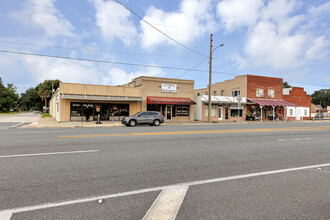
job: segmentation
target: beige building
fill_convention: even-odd
[[[194,120],[194,112],[193,105],[195,105],[194,98],[194,80],[187,80],[166,78],[154,77],[141,76],[132,80],[133,81],[129,83],[122,86],[126,87],[137,88],[142,88],[142,95],[143,99],[141,109],[143,111],[148,110],[155,111],[159,111],[163,113],[165,120],[181,121]]]
[[[211,90],[212,88],[211,95],[214,96],[235,96],[239,95],[242,97],[247,97],[247,76],[249,75],[240,75],[242,76],[237,76],[233,79],[229,80],[225,80],[224,82],[220,82],[213,84],[212,85]],[[195,96],[206,95],[208,95],[208,91],[209,89],[207,85],[207,88],[197,89],[194,92]]]
[[[101,121],[108,120],[119,121],[126,117],[134,114],[140,111],[144,111],[148,110],[159,111],[163,113],[165,120],[170,121],[186,121],[194,119],[194,112],[193,105],[195,104],[194,99],[194,80],[187,80],[142,76],[132,80],[131,82],[121,86],[111,86],[65,83],[60,83],[60,86],[51,98],[50,105],[50,113],[58,122],[77,121],[96,121],[99,114]]]

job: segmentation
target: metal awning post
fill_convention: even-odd
[[[272,106],[273,108],[273,123],[275,120],[275,116],[274,118],[275,114],[275,107],[277,106]]]
[[[284,106],[284,117],[286,123],[287,120],[287,106]]]
[[[262,123],[263,111],[263,107],[264,106],[260,105],[261,111],[261,121]]]

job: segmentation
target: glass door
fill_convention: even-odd
[[[172,121],[172,106],[171,105],[167,105],[166,108],[166,120],[170,121],[171,119]]]
[[[223,115],[222,117],[223,113],[223,111],[222,113],[223,109],[222,106],[219,106],[218,113],[218,118],[219,120],[223,120]]]
[[[225,119],[229,119],[229,106],[225,106]]]

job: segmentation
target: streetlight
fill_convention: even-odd
[[[212,38],[213,34],[211,34],[210,37],[210,53],[209,70],[209,83],[208,100],[208,123],[211,123],[211,92],[212,76],[212,55],[215,50],[220,47],[224,46],[224,44],[222,44],[216,47],[212,50],[212,40],[213,42]]]

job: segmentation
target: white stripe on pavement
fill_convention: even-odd
[[[0,220],[10,220],[13,213],[0,213]]]
[[[188,186],[181,186],[179,187],[174,187],[165,189],[161,191],[161,192],[148,211],[142,220],[173,220],[175,219],[188,189]]]
[[[21,123],[11,126],[13,128],[17,126],[19,126],[23,124],[25,122],[21,122]]]
[[[60,152],[56,152],[42,153],[26,154],[10,155],[4,155],[0,156],[0,158],[6,158],[19,157],[36,156],[54,155],[64,154],[68,154],[83,153],[88,153],[97,152],[101,150],[86,150],[84,151],[76,151]]]
[[[190,186],[206,184],[211,183],[221,182],[231,180],[242,179],[252,177],[262,176],[282,173],[315,168],[330,166],[330,162],[326,164],[322,164],[307,166],[292,168],[260,172],[240,175],[231,176],[227,177],[223,177],[212,179],[188,182],[175,184],[143,189],[130,191],[121,193],[96,196],[71,200],[48,203],[38,205],[21,207],[17,208],[9,209],[0,211],[0,214],[5,213],[19,213],[24,212],[44,209],[76,204],[95,201],[99,199],[104,199],[115,198],[125,196],[140,194],[149,192],[153,192],[175,187],[184,186]]]

